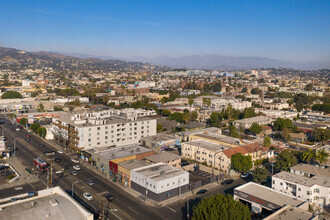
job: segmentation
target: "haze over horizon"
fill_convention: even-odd
[[[4,1],[0,2],[0,45],[30,51],[60,51],[66,53],[78,53],[96,56],[109,56],[119,58],[143,57],[152,58],[164,56],[177,57],[197,55],[202,56],[217,55],[239,57],[250,57],[269,58],[289,62],[312,62],[330,64],[330,14],[330,1],[312,1],[308,0],[300,1],[205,1],[201,2],[181,1],[160,2],[156,1],[99,1],[95,2],[87,1],[72,2],[62,1]]]

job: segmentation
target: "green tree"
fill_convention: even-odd
[[[170,118],[173,120],[178,121],[176,122],[183,123],[184,122],[183,115],[183,114],[179,112],[174,112],[176,113],[171,114]]]
[[[256,135],[261,133],[262,129],[262,127],[256,123],[253,123],[249,129],[249,131],[253,132],[252,133]]]
[[[223,119],[223,115],[222,113],[214,112],[212,114],[211,112],[210,118],[208,122],[212,127],[216,127],[220,128],[221,127],[221,123]]]
[[[36,131],[38,134],[40,136],[44,138],[45,138],[45,137],[47,133],[47,129],[43,127],[39,127]]]
[[[323,149],[321,149],[317,151],[315,160],[321,165],[326,163],[328,160],[328,158],[329,154]]]
[[[192,220],[207,220],[228,219],[234,220],[238,219],[243,220],[251,220],[251,215],[249,207],[245,205],[238,200],[234,200],[232,195],[223,195],[219,194],[209,196],[209,197],[203,199],[199,202],[197,206],[194,206]]]
[[[315,160],[316,156],[315,152],[311,149],[307,149],[309,150],[305,150],[301,155],[301,160],[307,163],[310,163]]]
[[[322,143],[322,144],[326,141],[330,139],[330,130],[328,129],[324,129],[317,128],[313,129],[313,130],[312,134],[314,134],[314,141],[318,142],[321,141]]]
[[[11,99],[18,98],[22,98],[22,96],[19,92],[13,91],[10,91],[3,93],[1,97],[3,99]]]
[[[157,131],[162,131],[163,129],[163,125],[159,124],[157,124]]]
[[[33,124],[32,123],[30,127],[35,133],[39,127],[40,129],[40,124],[38,123],[34,123]]]
[[[313,89],[313,84],[312,83],[308,83],[305,87],[305,89],[304,87],[305,91],[312,91]]]
[[[290,141],[291,139],[290,130],[287,128],[283,128],[281,132],[281,134],[282,138],[286,141]]]
[[[293,100],[295,104],[295,106],[298,112],[301,112],[304,108],[308,107],[308,106],[310,102],[311,101],[309,97],[305,94],[300,93],[300,94],[295,95],[294,99]]]
[[[170,111],[166,109],[162,109],[162,115],[165,116],[170,116],[171,114],[171,112]]]
[[[281,171],[288,171],[290,167],[291,167],[297,164],[297,159],[293,153],[287,150],[284,150],[278,155],[276,159],[276,163],[274,167],[276,170]]]
[[[292,121],[289,119],[277,118],[274,122],[274,130],[277,131],[281,131],[285,128],[292,128]]]
[[[330,103],[326,103],[322,104],[315,104],[312,106],[312,110],[315,111],[320,111],[325,113],[328,114],[330,113]]]
[[[184,112],[182,116],[182,120],[183,119],[185,123],[188,123],[190,118],[190,113],[188,112]]]
[[[267,169],[263,167],[261,168],[258,167],[254,169],[252,173],[253,179],[254,182],[258,183],[262,183],[266,182],[267,178],[269,174],[268,170]]]
[[[268,148],[270,148],[272,144],[271,145],[271,140],[269,136],[266,136],[263,141],[263,145]]]
[[[26,126],[28,122],[28,119],[26,118],[21,118],[19,122],[21,125]]]
[[[63,111],[63,108],[62,107],[54,106],[54,111]]]
[[[254,117],[258,114],[256,114],[254,108],[245,108],[243,112],[243,117],[245,118],[249,118]]]
[[[194,102],[194,98],[193,97],[189,97],[188,102],[188,103],[190,107],[190,112],[191,110],[191,108]]]
[[[197,111],[194,111],[190,113],[190,116],[189,121],[196,121],[198,117],[198,115]]]
[[[209,107],[211,104],[211,99],[209,98],[203,98],[202,101],[203,99],[203,104],[207,105]]]
[[[250,156],[245,156],[240,153],[235,153],[237,154],[232,155],[231,159],[231,163],[233,170],[235,170],[237,172],[246,172],[252,168],[253,164],[252,165],[252,160]]]
[[[229,128],[229,135],[232,137],[234,137],[238,138],[239,136],[239,134],[236,128],[234,127],[236,126],[230,125]]]
[[[44,111],[44,106],[41,102],[38,107],[38,112],[44,112],[45,110]]]
[[[256,88],[251,89],[251,93],[253,94],[257,94],[260,95],[262,92],[258,87]]]

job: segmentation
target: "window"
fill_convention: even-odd
[[[108,131],[105,131],[105,134],[108,134]]]
[[[100,137],[97,137],[97,140],[100,140]]]
[[[298,191],[301,191],[301,188],[298,188]]]
[[[100,145],[100,142],[97,142],[97,145]]]
[[[97,132],[97,135],[100,135],[100,132]]]
[[[105,136],[105,139],[108,139],[108,136]]]
[[[89,128],[88,131],[91,131],[91,128]]]
[[[97,130],[100,130],[100,127],[97,127]]]
[[[108,129],[108,126],[105,126],[105,129]]]
[[[275,180],[273,180],[273,184],[275,184]]]
[[[281,181],[280,185],[282,186],[283,184]]]
[[[88,139],[88,142],[91,142],[91,139]]]

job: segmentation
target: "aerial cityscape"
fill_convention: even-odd
[[[48,219],[59,220],[129,219],[202,220],[237,220],[325,220],[330,218],[330,0],[297,0],[177,1],[104,1],[39,1],[13,1],[5,0],[0,3],[0,220]]]

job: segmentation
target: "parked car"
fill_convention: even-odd
[[[228,180],[223,180],[225,181],[221,182],[221,185],[229,185],[235,182],[234,181],[233,179],[226,179]]]
[[[60,154],[63,154],[63,151],[61,150],[56,151]]]
[[[26,138],[26,141],[30,141],[30,138]]]
[[[249,175],[250,174],[246,172],[241,174],[241,178],[247,178]]]
[[[112,194],[108,193],[103,196],[110,202],[112,202],[114,198],[114,196]]]
[[[81,169],[79,165],[75,165],[72,167],[76,170],[80,170]]]
[[[55,151],[48,151],[44,152],[45,155],[48,156],[55,155]]]
[[[91,186],[94,184],[92,180],[87,180],[86,183],[87,184]]]
[[[44,144],[40,144],[40,147],[44,147],[45,145]]]
[[[75,163],[79,163],[79,160],[75,159],[72,158],[71,161]]]
[[[32,136],[28,134],[27,133],[26,138],[30,138]]]
[[[93,198],[91,194],[87,192],[83,193],[84,198],[88,200],[93,200]]]
[[[20,128],[17,128],[14,130],[19,131],[20,131]]]
[[[55,158],[56,163],[57,162],[59,162],[63,159],[59,158]]]
[[[77,174],[77,172],[75,171],[71,171],[70,174],[76,176]]]
[[[208,191],[205,189],[201,189],[203,190],[199,190],[196,194],[197,195],[202,195],[206,193]]]

